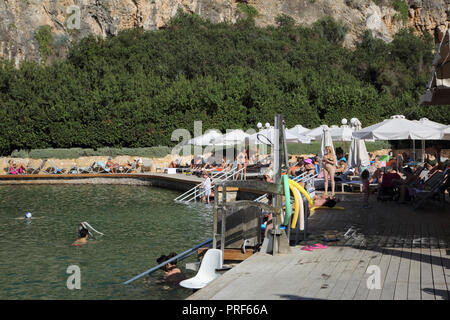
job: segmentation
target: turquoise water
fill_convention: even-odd
[[[0,186],[0,299],[183,299],[192,293],[189,289],[167,287],[163,280],[163,273],[159,270],[126,286],[121,283],[156,265],[156,259],[162,254],[167,254],[173,251],[179,253],[212,237],[212,217],[211,208],[200,204],[190,206],[174,203],[177,192],[145,186],[103,185],[36,185],[32,186]],[[105,234],[80,247],[70,246],[77,237],[77,227],[80,221],[86,221],[97,230]],[[79,266],[81,274],[81,289],[68,290],[66,284],[69,275],[66,269],[71,265]],[[178,264],[188,277],[195,275],[194,271],[184,270],[185,262],[195,261],[196,254]],[[21,218],[28,210],[34,215],[30,223]]]

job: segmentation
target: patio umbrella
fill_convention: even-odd
[[[330,131],[328,127],[324,128],[322,128],[321,145],[320,153],[319,155],[321,159],[322,159],[325,153],[325,147],[330,146],[333,150],[335,154],[335,149],[333,143],[330,133]]]
[[[214,130],[210,130],[201,136],[195,137],[187,142],[187,144],[199,146],[208,146],[213,145],[212,140],[221,137],[222,133],[219,131]]]
[[[353,137],[359,139],[391,140],[438,140],[442,139],[443,134],[441,130],[435,129],[407,119],[401,115],[397,115],[373,125],[353,132]]]
[[[322,125],[320,126],[315,128],[310,130],[310,131],[306,133],[306,136],[310,137],[311,139],[316,141],[320,140],[323,134],[324,127],[325,128],[330,128],[326,125]]]
[[[370,165],[370,161],[364,140],[355,138],[353,137],[351,141],[351,143],[348,157],[347,162],[349,166],[350,167],[354,168],[359,167],[365,167],[369,165]],[[355,128],[355,130],[360,130],[362,125],[358,124],[357,124]]]
[[[340,127],[333,127],[333,125],[330,129],[330,134],[333,141],[352,141],[352,134],[354,130],[349,126],[347,125],[343,125]]]
[[[306,128],[301,125],[297,125],[292,128],[287,130],[290,133],[295,135],[302,136],[306,135],[309,131],[311,131],[310,129]]]
[[[432,64],[432,76],[427,88],[426,93],[421,98],[420,103],[426,105],[443,105],[450,104],[450,43],[449,30],[447,30],[437,50],[437,54],[436,54]]]
[[[245,138],[246,138],[250,136],[249,134],[240,129],[236,129],[227,133],[216,138],[213,138],[211,142],[213,145],[220,146],[228,146],[245,143]]]
[[[422,118],[419,120],[412,120],[416,122],[435,129],[441,130],[446,129],[447,125],[432,121],[426,118]],[[421,140],[422,154],[422,162],[424,162],[424,157],[425,157],[424,153],[425,147],[425,140]],[[450,140],[450,136],[445,135],[445,131],[443,136],[442,139],[446,140]],[[415,143],[413,140],[413,153],[415,156]]]

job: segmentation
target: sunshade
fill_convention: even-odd
[[[250,136],[249,134],[240,129],[236,129],[216,138],[212,139],[211,143],[218,146],[222,145],[223,146],[227,146],[244,143],[246,138]]]
[[[353,131],[353,137],[359,139],[393,140],[439,140],[442,138],[443,134],[441,130],[435,129],[407,119],[401,115],[397,115],[373,125],[357,131]]]
[[[188,141],[187,144],[201,146],[206,146],[213,145],[212,143],[213,139],[216,139],[222,136],[222,135],[223,134],[218,131],[214,130],[209,130],[211,131],[208,131],[203,135],[194,138]]]
[[[349,166],[350,167],[354,168],[359,167],[364,167],[370,165],[370,161],[364,140],[353,138],[352,138],[349,152],[347,162]],[[355,129],[356,130],[360,130],[362,126],[358,125],[357,125]]]

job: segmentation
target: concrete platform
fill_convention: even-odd
[[[404,205],[393,202],[377,202],[371,199],[372,209],[362,209],[362,198],[358,195],[339,195],[342,199],[340,205],[346,210],[319,210],[309,218],[309,244],[322,243],[329,245],[327,249],[317,249],[311,252],[300,250],[305,243],[292,248],[291,254],[279,255],[255,254],[202,289],[190,296],[188,300],[206,300],[210,299],[237,300],[287,300],[310,299],[354,300],[448,300],[450,296],[450,213],[448,204],[444,209],[431,201],[425,209],[415,210],[409,205]],[[367,283],[375,273],[369,266],[376,266],[379,270],[380,289],[369,289]],[[340,239],[337,243],[326,243],[322,241],[324,233],[333,233]]]

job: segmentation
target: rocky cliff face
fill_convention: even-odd
[[[187,12],[195,13],[214,22],[235,22],[241,14],[238,3],[249,4],[259,12],[255,22],[261,26],[275,24],[275,19],[282,14],[290,16],[299,24],[310,24],[325,16],[332,16],[350,28],[344,45],[350,46],[362,31],[369,29],[377,36],[389,42],[393,36],[403,25],[413,26],[417,32],[426,31],[430,32],[438,42],[447,28],[447,10],[450,5],[450,0],[316,0],[0,0],[0,56],[14,61],[17,65],[23,60],[40,60],[39,44],[36,38],[36,33],[40,26],[46,25],[50,26],[53,40],[53,54],[64,55],[67,45],[71,39],[83,37],[91,33],[104,36],[117,34],[121,30],[126,28],[141,27],[146,30],[153,30],[165,27],[179,8]],[[398,1],[403,1],[404,7],[398,8]]]

